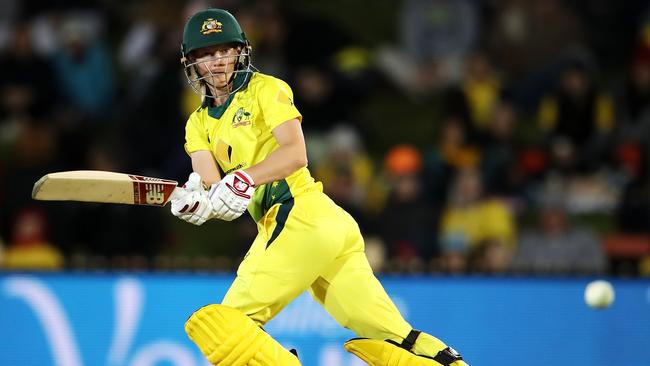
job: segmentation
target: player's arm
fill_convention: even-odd
[[[220,173],[213,156],[211,152],[206,150],[201,150],[190,153],[193,171],[197,173],[201,176],[203,183],[208,187],[215,183],[219,182],[221,179]]]
[[[205,188],[220,180],[220,174],[215,161],[211,154],[208,150],[198,150],[190,154],[192,163],[193,172],[183,187],[176,190],[176,194],[172,200],[171,211],[173,215],[178,217],[183,220],[199,226],[211,218],[215,217],[215,210],[209,197],[208,192]]]
[[[246,209],[254,194],[255,186],[283,179],[307,164],[306,150],[303,133],[298,119],[291,119],[275,127],[272,132],[279,146],[261,162],[245,170],[239,170],[227,175],[217,184],[211,187],[210,196],[215,212],[214,217],[229,221],[241,216]]]
[[[272,132],[279,146],[262,161],[244,171],[249,174],[256,185],[260,185],[285,178],[297,170],[307,165],[307,156],[304,136],[298,119],[291,119],[275,127]]]

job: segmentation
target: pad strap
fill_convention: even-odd
[[[443,350],[438,352],[438,353],[433,359],[437,362],[443,365],[448,366],[454,362],[458,361],[463,359],[461,355],[457,351],[450,347],[448,347]]]
[[[413,347],[418,337],[421,333],[421,331],[413,329],[409,332],[409,333],[404,339],[400,346],[401,347],[409,351],[412,351],[412,347]]]

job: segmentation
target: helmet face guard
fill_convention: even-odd
[[[183,42],[181,46],[181,60],[188,83],[195,92],[200,95],[204,101],[208,98],[218,98],[235,93],[245,85],[245,81],[255,69],[252,65],[251,60],[252,48],[240,26],[232,14],[222,9],[208,9],[195,13],[186,23],[183,34]],[[201,76],[198,69],[200,65],[209,63],[224,57],[201,58],[200,62],[191,57],[194,50],[225,44],[237,44],[240,48],[239,54],[234,56],[223,56],[228,58],[236,57],[233,74],[228,81],[227,91],[219,95],[213,95],[217,88],[211,88],[210,80],[219,74],[212,73],[209,67],[205,67],[207,73]]]
[[[247,45],[242,47],[238,55],[218,56],[203,59],[199,61],[185,55],[181,58],[181,62],[184,68],[184,73],[189,84],[193,91],[202,97],[203,102],[207,98],[215,99],[235,93],[241,89],[252,72],[256,70],[251,62],[251,47]],[[212,79],[222,73],[213,73],[208,66],[208,64],[217,60],[230,58],[236,58],[232,74],[227,82],[228,86],[227,91],[221,94],[213,95],[217,88],[208,88]],[[201,65],[205,65],[206,73],[202,76],[198,69]]]

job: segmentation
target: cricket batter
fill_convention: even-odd
[[[258,225],[258,234],[237,272],[236,278],[221,303],[206,306],[196,311],[187,321],[184,329],[213,365],[300,365],[299,359],[263,331],[262,327],[306,289],[330,313],[337,322],[362,337],[347,341],[344,348],[371,365],[384,366],[446,365],[460,366],[466,364],[458,353],[433,336],[413,329],[403,318],[374,275],[365,256],[363,239],[355,220],[323,193],[321,183],[315,182],[307,168],[306,148],[301,126],[302,116],[294,104],[292,90],[284,81],[259,72],[251,65],[251,46],[236,19],[229,12],[219,9],[207,9],[194,14],[185,25],[182,46],[182,62],[190,84],[202,97],[203,103],[187,120],[185,149],[191,157],[193,171],[182,194],[172,202],[172,214],[197,226],[212,218],[230,221],[248,211]]]

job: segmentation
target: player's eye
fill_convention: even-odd
[[[235,56],[238,50],[236,46],[227,46],[229,47],[216,48],[210,49],[196,50],[193,58],[197,61],[205,61],[209,58],[218,58],[222,57]]]
[[[217,50],[216,50],[214,54],[219,57],[228,56],[232,54],[233,53],[234,47],[227,47],[229,48],[225,48]]]
[[[193,59],[196,60],[202,59],[205,58],[206,55],[205,52],[197,52],[193,54]]]

